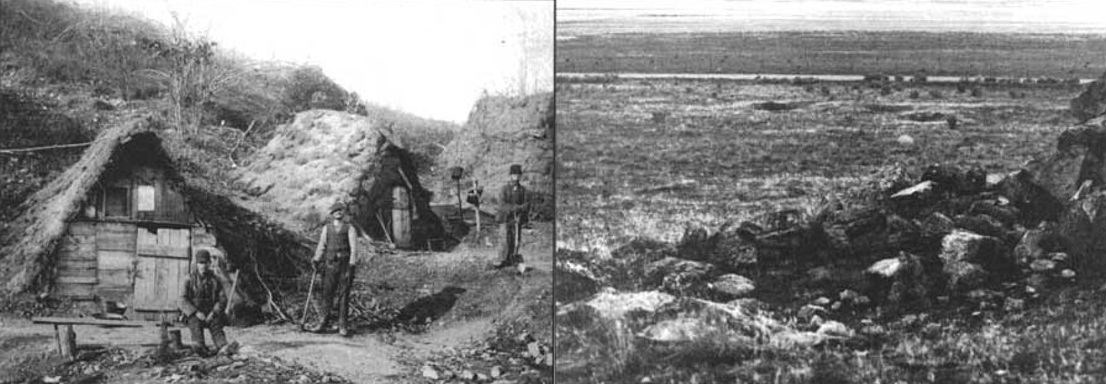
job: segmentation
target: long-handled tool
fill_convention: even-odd
[[[519,251],[521,247],[521,220],[517,213],[514,214],[515,235],[512,259],[517,263],[522,261],[521,256]]]
[[[231,290],[229,294],[228,303],[224,311],[225,314],[229,316],[230,314],[231,308],[233,305],[233,299],[235,298],[239,275],[240,273],[240,269],[236,270],[233,279],[232,286]]]
[[[306,322],[307,312],[310,305],[313,292],[313,288],[315,284],[317,275],[317,269],[313,267],[313,271],[308,294],[307,299],[305,302],[300,321],[300,329],[305,331],[306,327]]]

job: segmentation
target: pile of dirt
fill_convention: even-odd
[[[462,188],[470,188],[474,179],[485,187],[484,202],[494,207],[499,203],[496,191],[509,180],[508,170],[511,164],[521,164],[523,173],[522,184],[530,190],[536,220],[553,220],[553,206],[554,110],[553,93],[542,93],[524,97],[489,96],[478,101],[472,111],[465,126],[439,157],[438,169],[447,170],[453,167],[463,167],[465,176],[462,181]],[[446,179],[441,182],[437,194],[444,202],[455,195],[455,187],[451,180]]]
[[[348,204],[353,220],[374,239],[387,242],[388,238],[381,227],[390,220],[392,205],[392,188],[396,186],[407,188],[415,209],[412,231],[415,238],[436,238],[442,231],[442,226],[429,207],[429,194],[420,183],[416,167],[404,145],[405,141],[388,126],[366,117],[329,110],[314,110],[299,113],[292,123],[278,127],[270,143],[250,156],[237,172],[237,181],[245,192],[254,197],[251,204],[288,227],[311,236],[326,220],[330,206],[338,201]]]

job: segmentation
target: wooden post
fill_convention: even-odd
[[[65,332],[59,332],[59,352],[61,356],[71,361],[75,359],[77,353],[75,335],[72,325],[65,325]]]
[[[474,210],[476,223],[476,227],[477,241],[481,238],[481,221],[480,198],[483,197],[478,195],[477,201],[474,205]],[[479,191],[479,186],[478,182],[475,178],[473,181],[473,190]]]
[[[458,215],[463,222],[463,203],[462,201],[460,181],[458,178],[455,182],[456,190],[458,205]]]

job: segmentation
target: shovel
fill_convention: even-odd
[[[317,275],[317,271],[313,266],[313,271],[308,294],[307,299],[305,302],[300,321],[300,327],[301,331],[306,331],[306,322],[307,312],[310,305],[314,287]]]

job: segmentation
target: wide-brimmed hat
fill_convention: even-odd
[[[198,263],[210,263],[210,259],[211,259],[210,253],[206,250],[201,250],[196,253],[195,258],[195,262]]]
[[[522,170],[521,165],[515,164],[514,164],[510,166],[510,169],[509,174],[515,174],[520,175],[522,174]]]
[[[332,204],[328,212],[332,213],[336,211],[345,211],[346,207],[342,202],[339,201]]]

